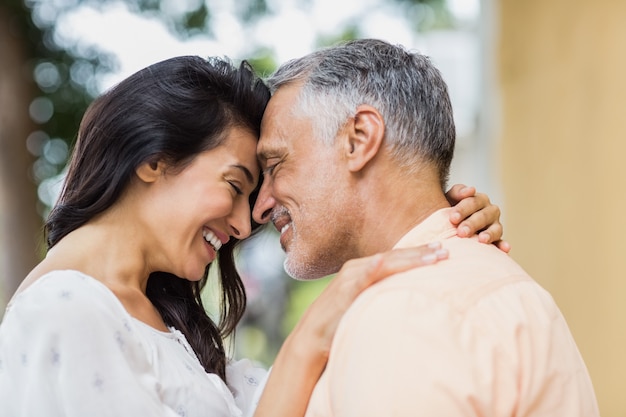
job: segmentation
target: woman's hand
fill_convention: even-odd
[[[433,264],[448,257],[448,251],[441,248],[440,242],[413,248],[398,249],[371,256],[348,261],[306,311],[279,351],[255,413],[255,417],[265,416],[280,417],[294,417],[303,416],[311,394],[326,365],[331,344],[338,325],[345,312],[360,293],[370,286],[391,275],[421,266]]]
[[[330,350],[330,343],[335,333],[336,328],[343,314],[362,291],[379,281],[391,275],[418,267],[435,263],[448,257],[448,251],[442,248],[439,242],[412,248],[397,249],[367,257],[351,260],[345,263],[338,273],[330,282],[325,289],[306,311],[298,324],[312,328],[317,327],[316,334],[321,346]]]
[[[503,227],[499,220],[501,212],[499,206],[491,204],[488,195],[481,193],[477,193],[475,188],[466,186],[461,184],[456,184],[446,194],[449,203],[453,206],[450,218],[451,223],[457,226],[457,235],[460,237],[468,237],[478,233],[478,238],[480,242],[487,243],[493,243],[501,250],[507,253],[510,251],[511,247],[509,243],[501,239],[503,232]]]

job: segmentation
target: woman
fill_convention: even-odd
[[[225,60],[181,57],[160,62],[136,73],[93,102],[83,118],[61,196],[45,224],[49,253],[27,276],[10,303],[0,329],[0,406],[4,416],[238,416],[251,409],[251,393],[259,381],[258,372],[241,363],[229,364],[222,339],[232,334],[245,308],[245,293],[233,260],[234,245],[252,233],[250,210],[261,179],[255,149],[269,91],[245,63],[238,69]],[[343,311],[362,289],[391,273],[441,260],[447,256],[436,245],[409,251],[399,251],[347,263],[330,286],[305,315],[278,354],[261,401],[272,405],[272,415],[302,415],[313,385],[323,369],[334,328]],[[200,297],[212,262],[218,259],[222,314],[217,324],[206,314]]]

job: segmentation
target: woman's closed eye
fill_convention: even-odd
[[[243,195],[243,192],[241,188],[235,183],[231,181],[228,181],[228,182],[233,189],[237,195]]]

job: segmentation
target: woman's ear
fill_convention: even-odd
[[[348,125],[346,155],[350,171],[355,172],[359,171],[365,167],[369,161],[375,157],[381,148],[384,138],[385,127],[383,118],[376,108],[369,105],[361,105],[357,107],[355,115]]]
[[[137,177],[142,181],[148,183],[152,183],[163,174],[165,167],[163,162],[159,161],[143,162],[136,170]]]

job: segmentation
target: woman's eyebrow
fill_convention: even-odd
[[[254,184],[254,177],[248,168],[244,166],[239,164],[234,164],[236,165],[231,165],[231,168],[235,168],[241,170],[250,184]]]

